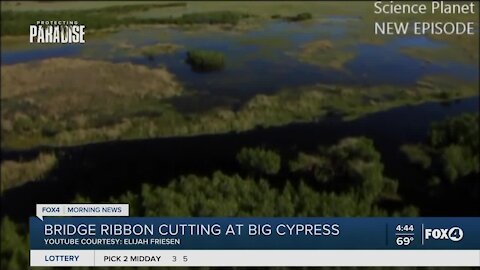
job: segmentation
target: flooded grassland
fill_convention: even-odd
[[[276,126],[296,122],[317,121],[329,116],[351,119],[390,108],[430,101],[447,101],[478,95],[478,54],[470,49],[479,40],[444,40],[425,36],[385,37],[373,36],[371,6],[364,3],[352,3],[352,7],[329,2],[273,3],[189,3],[156,5],[101,6],[94,16],[116,16],[116,24],[104,26],[113,31],[94,35],[83,45],[8,45],[2,52],[2,147],[25,148],[41,145],[71,145],[113,140],[181,136],[249,130],[259,126]],[[190,50],[203,50],[221,54],[225,60],[220,70],[202,72],[189,65],[186,58]],[[300,21],[291,18],[308,11],[312,16]],[[95,7],[79,5],[72,13]],[[120,23],[122,17],[133,24],[128,27]],[[102,31],[102,25],[96,25],[94,32]],[[29,10],[25,3],[16,8]]]

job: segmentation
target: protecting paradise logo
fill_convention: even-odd
[[[63,44],[80,44],[85,43],[85,25],[77,23],[78,21],[37,21],[36,24],[30,25],[29,43]]]

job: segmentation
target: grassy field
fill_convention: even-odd
[[[46,11],[71,10],[83,10],[103,8],[122,5],[128,6],[133,5],[147,5],[158,4],[158,1],[120,1],[122,2],[114,1],[1,1],[1,7],[4,11],[8,10],[19,11],[31,11],[35,10],[40,11]]]
[[[170,9],[176,7],[184,8],[187,4],[179,2],[180,3],[172,3],[128,5],[106,6],[108,7],[80,10],[30,10],[18,11],[14,9],[8,9],[2,10],[1,24],[2,30],[2,36],[19,36],[28,34],[28,26],[39,21],[76,21],[85,25],[88,30],[101,30],[134,25],[150,24],[173,24],[177,25],[204,24],[229,24],[236,25],[241,19],[250,17],[250,14],[237,11],[221,10],[188,13],[180,16],[157,16],[148,18],[134,15],[133,12],[142,12],[154,9]]]
[[[47,138],[51,138],[63,132],[83,130],[87,132],[92,132],[104,140],[115,139],[130,126],[124,119],[126,113],[134,115],[148,114],[148,110],[168,97],[179,95],[183,88],[170,73],[164,69],[150,69],[144,66],[129,64],[115,64],[101,61],[58,58],[38,62],[6,66],[2,67],[2,134],[7,136],[2,139],[2,144],[8,141],[12,142],[16,145],[41,143]]]
[[[408,14],[398,15],[394,17],[385,14],[381,15],[374,14],[374,10],[373,1],[246,1],[140,1],[38,1],[1,1],[2,11],[58,11],[62,10],[79,11],[96,9],[113,10],[112,7],[125,6],[144,6],[140,11],[133,7],[126,8],[122,11],[128,11],[139,17],[178,17],[186,14],[230,10],[228,11],[247,13],[262,17],[269,18],[273,16],[288,17],[308,12],[315,17],[330,16],[348,16],[359,17],[366,21],[385,20],[398,20],[413,21],[419,19],[418,15]],[[461,15],[457,14],[437,14],[428,14],[428,19],[443,21],[451,20],[460,21],[479,21],[476,14]],[[429,1],[422,1],[425,3],[429,6]],[[167,8],[161,6],[173,5]],[[403,1],[395,1],[399,3]]]
[[[248,2],[242,1],[166,1],[162,2],[156,1],[43,1],[1,1],[2,10],[23,11],[30,11],[37,10],[41,11],[80,10],[98,9],[103,8],[122,5],[152,5],[166,3],[185,3],[186,7],[173,7],[168,10],[162,9],[149,10],[148,12],[157,16],[179,16],[190,13],[215,11],[224,10],[229,10],[250,13],[257,15],[268,17],[276,14],[281,15],[295,15],[306,11],[317,14],[354,14],[370,8],[360,1],[351,1],[345,6],[340,5],[334,1],[320,1],[316,2],[308,1],[252,1]],[[348,12],[344,9],[348,5]]]

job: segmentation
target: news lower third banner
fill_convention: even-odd
[[[175,218],[153,217],[60,217],[30,217],[30,228],[31,266],[347,266],[351,265],[364,266],[480,266],[480,218]]]

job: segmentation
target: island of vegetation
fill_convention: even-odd
[[[318,40],[307,43],[302,46],[300,51],[297,55],[299,60],[316,65],[327,68],[331,68],[339,70],[342,70],[345,64],[349,61],[355,58],[355,52],[346,48],[335,48],[336,45],[330,40]]]
[[[225,58],[224,54],[215,51],[203,50],[188,50],[187,55],[186,62],[191,65],[193,70],[201,72],[205,72],[219,70],[223,69],[225,66]]]
[[[307,12],[303,12],[292,16],[284,16],[277,14],[271,16],[272,19],[282,19],[287,21],[294,22],[310,20],[314,17],[313,16],[311,13]]]

